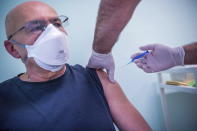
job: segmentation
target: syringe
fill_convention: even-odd
[[[133,62],[137,59],[144,57],[145,55],[150,53],[148,50],[136,56],[132,59],[131,60],[127,65]]]

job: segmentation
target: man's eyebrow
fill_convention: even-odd
[[[56,17],[52,18],[49,20],[55,22],[57,21],[61,22],[60,18]]]
[[[48,19],[50,21],[61,21],[60,17],[59,19],[58,17],[57,15],[57,17],[53,17]],[[41,21],[45,21],[45,19],[41,18],[42,19],[37,19],[31,20],[25,23],[34,22]]]
[[[33,23],[43,21],[43,19],[34,19],[36,20],[31,20],[26,22],[24,25],[28,24],[29,23]]]

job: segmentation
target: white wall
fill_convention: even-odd
[[[197,41],[197,12],[197,1],[193,0],[142,0],[134,14],[132,21],[126,26],[113,50],[114,57],[116,62],[116,78],[120,83],[124,91],[130,100],[136,107],[138,109],[154,130],[165,130],[159,95],[157,87],[157,78],[156,74],[147,74],[143,72],[134,65],[130,65],[126,67],[121,67],[127,63],[131,54],[137,51],[139,46],[151,43],[161,43],[172,46],[178,46],[195,41]],[[91,53],[91,47],[99,2],[99,0],[88,0],[84,1],[74,0],[65,0],[64,2],[60,1],[49,0],[46,2],[51,5],[61,14],[69,16],[70,20],[70,24],[68,28],[71,54],[70,64],[80,64],[85,66]],[[197,98],[195,95],[191,96],[186,94],[177,93],[179,94],[174,94],[168,95],[169,106],[171,106],[170,111],[173,118],[173,122],[174,130],[178,130],[197,129],[195,124],[196,118],[191,116],[197,116],[196,107],[196,102]],[[18,4],[26,0],[1,0],[0,5],[0,30],[1,28],[0,39],[1,43],[0,48],[0,82],[17,75],[17,74],[25,71],[24,67],[19,60],[16,60],[7,54],[3,46],[3,40],[6,39],[5,35],[4,24],[5,16],[9,10]],[[188,108],[184,108],[182,112],[176,107],[176,103],[181,107],[187,104]],[[189,116],[183,115],[184,112],[189,112]],[[181,119],[185,119],[188,121],[181,121]]]

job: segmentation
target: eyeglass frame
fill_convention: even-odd
[[[30,21],[25,24],[21,27],[15,31],[15,32],[8,36],[8,40],[9,40],[17,33],[27,27],[27,25],[31,23],[31,22],[40,21],[45,21],[43,20],[33,20],[31,21]],[[69,19],[67,16],[62,15],[52,18],[53,20],[60,17],[64,17],[66,18],[62,21],[59,19],[61,21],[61,25],[62,24],[68,21]],[[42,32],[46,27],[48,25],[43,26]],[[49,19],[49,21],[50,21],[50,20]]]

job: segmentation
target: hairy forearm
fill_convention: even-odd
[[[116,41],[117,41],[118,37],[123,29],[130,19],[136,7],[140,0],[101,0],[100,6],[97,19],[95,34],[94,35],[93,48],[96,52],[101,53],[109,53],[111,50]]]
[[[184,64],[197,64],[197,42],[187,45],[183,46],[185,53]]]

